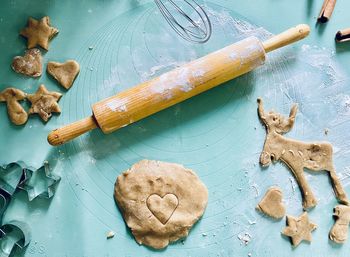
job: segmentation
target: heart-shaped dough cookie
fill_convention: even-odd
[[[153,214],[162,224],[166,224],[176,209],[178,205],[178,201],[177,197],[173,194],[166,194],[166,195],[162,197],[156,194],[153,194],[148,197],[147,202],[147,206],[149,209]]]
[[[39,49],[33,48],[34,49],[27,50],[22,58],[22,56],[17,56],[13,58],[12,67],[13,70],[18,73],[33,77],[38,77],[42,75],[42,58],[41,53]]]
[[[72,60],[69,60],[64,63],[53,62],[49,62],[47,66],[47,72],[57,80],[64,88],[69,89],[72,85],[74,81],[80,70],[80,66],[79,65],[76,61]]]
[[[256,209],[269,216],[276,219],[280,219],[284,217],[285,215],[285,207],[283,203],[282,202],[282,192],[280,188],[276,187],[270,187],[266,193],[265,194],[263,198],[257,206]]]

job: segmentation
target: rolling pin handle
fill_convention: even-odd
[[[263,45],[266,52],[270,52],[277,49],[285,46],[298,41],[304,38],[309,35],[310,31],[310,27],[308,25],[304,24],[300,24],[295,27],[289,29],[263,42]]]
[[[58,129],[54,130],[48,135],[47,139],[50,145],[56,146],[61,145],[87,132],[96,128],[97,128],[97,125],[94,117],[90,115],[90,117],[80,120],[71,124]]]

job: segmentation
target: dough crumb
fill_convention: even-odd
[[[328,135],[329,131],[329,129],[327,128],[325,128],[324,133],[326,136]]]
[[[107,239],[110,239],[114,237],[115,236],[115,232],[113,231],[109,231],[106,236]]]

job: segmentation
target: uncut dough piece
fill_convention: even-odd
[[[80,66],[79,65],[76,61],[72,60],[69,60],[64,63],[53,62],[49,62],[47,66],[47,72],[57,80],[65,89],[69,89],[72,85],[80,70]]]
[[[208,198],[208,192],[206,187],[192,170],[184,168],[182,165],[157,161],[148,160],[144,160],[137,163],[118,177],[115,186],[115,190],[114,197],[123,215],[124,219],[138,243],[146,245],[158,249],[164,248],[171,242],[187,236],[191,228],[200,218],[203,214],[207,204]]]
[[[285,215],[286,210],[284,205],[282,202],[282,190],[278,187],[274,186],[269,188],[262,199],[257,206],[256,209],[272,218],[276,219],[280,219],[284,217]]]

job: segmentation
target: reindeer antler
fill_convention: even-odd
[[[262,98],[258,98],[257,100],[258,106],[258,113],[261,120],[265,123],[265,119],[266,119],[264,112],[263,102]]]
[[[294,125],[296,115],[298,107],[297,104],[294,104],[291,109],[290,114],[288,119],[279,126],[278,131],[280,133],[286,133],[291,130]]]

